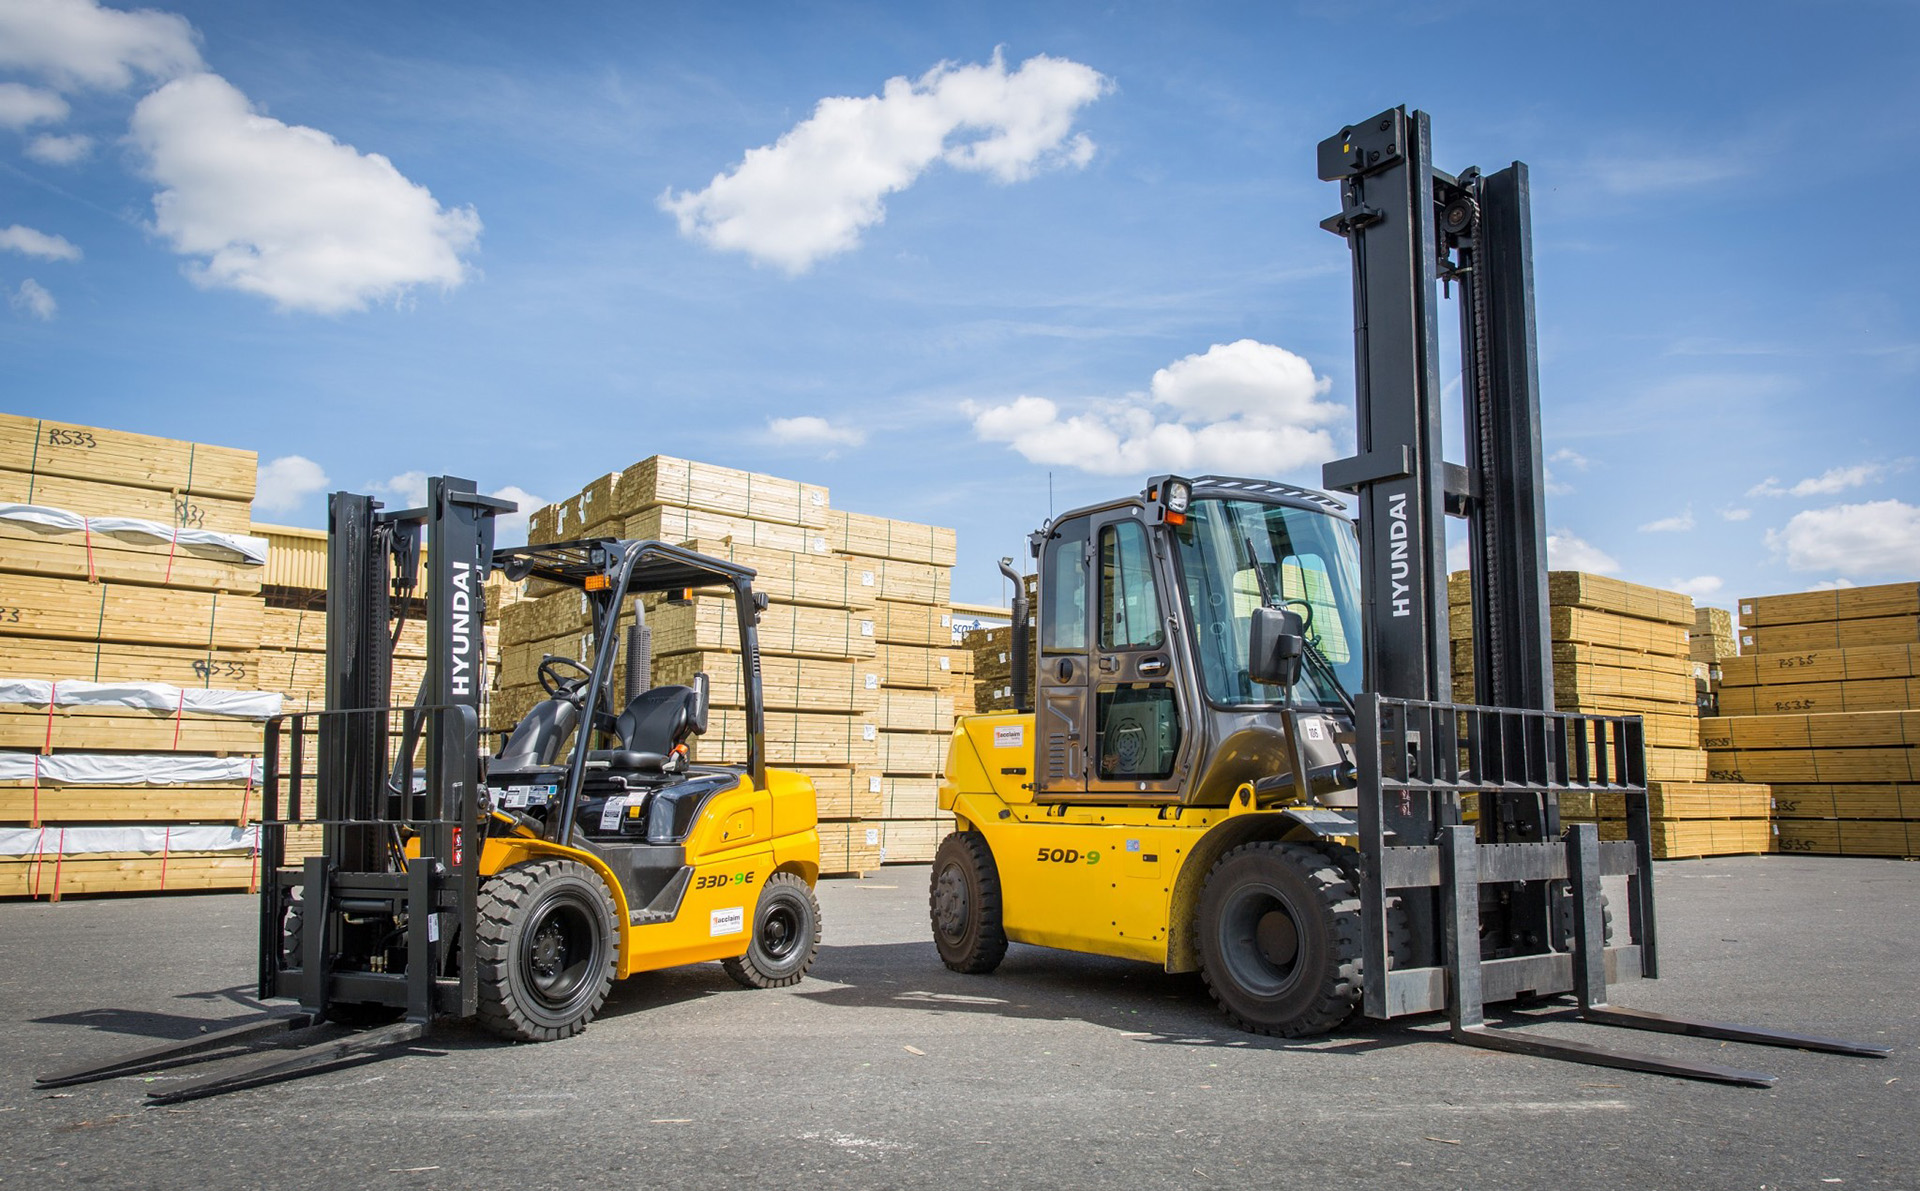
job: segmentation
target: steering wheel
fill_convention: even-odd
[[[576,660],[555,655],[546,655],[542,660],[537,670],[539,684],[549,697],[575,699],[579,697],[580,692],[591,678],[591,670]],[[562,666],[577,671],[580,677],[574,678],[562,678],[561,673]]]

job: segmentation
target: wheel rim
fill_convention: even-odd
[[[759,943],[762,949],[769,958],[777,962],[784,962],[798,950],[801,933],[800,916],[795,906],[787,904],[777,904],[771,908],[761,926]]]
[[[944,937],[956,940],[963,935],[969,912],[969,898],[965,880],[957,865],[950,865],[942,870],[936,881],[934,901],[936,924]]]
[[[1222,957],[1235,985],[1258,997],[1268,998],[1280,996],[1297,984],[1302,975],[1303,932],[1291,906],[1275,887],[1267,884],[1252,884],[1236,890],[1225,900],[1219,919],[1218,941]]]
[[[599,949],[593,920],[586,908],[569,901],[555,903],[544,910],[522,936],[519,951],[520,967],[532,996],[544,1009],[565,1010],[591,987],[590,975]]]

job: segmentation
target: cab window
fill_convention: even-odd
[[[1046,547],[1042,582],[1043,614],[1040,640],[1042,652],[1085,652],[1088,640],[1088,523],[1084,518],[1058,526]]]
[[[1160,648],[1164,643],[1164,633],[1144,528],[1138,522],[1128,521],[1104,526],[1100,533],[1100,646],[1104,651]]]

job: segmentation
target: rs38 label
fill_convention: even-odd
[[[732,874],[719,873],[703,875],[697,878],[694,886],[696,890],[701,890],[733,885],[749,885],[754,882],[755,874],[750,871]]]
[[[1038,851],[1037,861],[1043,863],[1058,863],[1071,864],[1083,862],[1090,865],[1099,863],[1102,854],[1097,850],[1089,850],[1083,853],[1079,850],[1041,847]]]

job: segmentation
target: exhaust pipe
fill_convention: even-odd
[[[651,674],[652,665],[650,628],[643,620],[643,613],[636,600],[636,621],[628,627],[626,637],[626,663],[623,706],[631,705],[632,701],[652,687]]]
[[[1029,608],[1023,579],[1012,567],[1009,561],[1003,559],[999,564],[1000,572],[1012,583],[1011,618],[1010,665],[1012,673],[1012,697],[1015,711],[1023,713],[1031,712],[1030,694],[1032,683],[1031,665],[1028,655],[1028,626]]]

